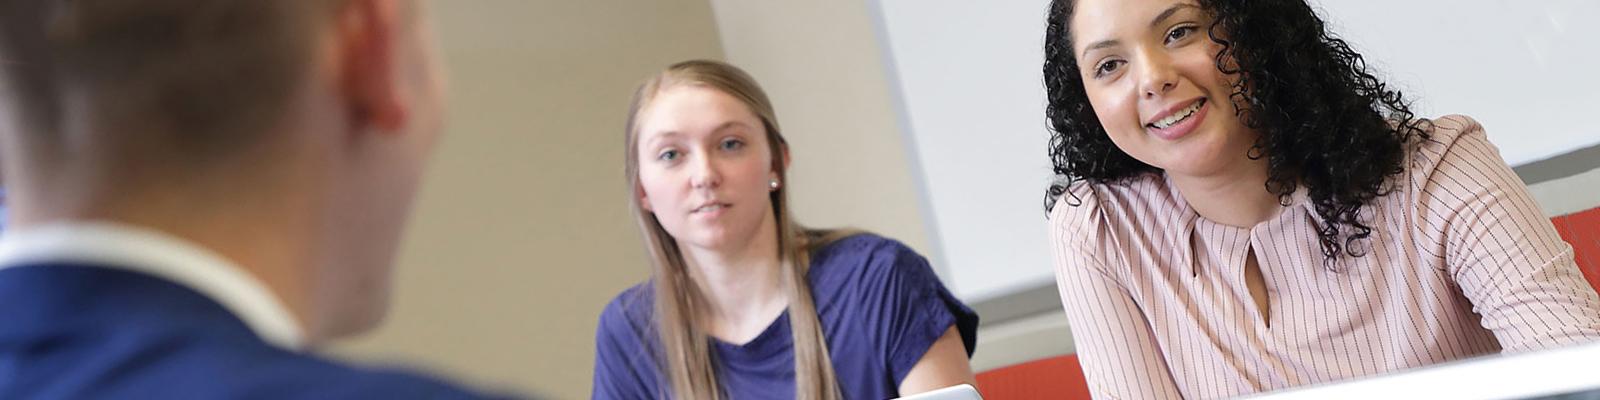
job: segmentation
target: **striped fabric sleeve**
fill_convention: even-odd
[[[1075,206],[1060,200],[1051,214],[1050,228],[1057,285],[1088,386],[1094,398],[1129,399],[1178,399],[1182,398],[1144,314],[1123,285],[1109,272],[1085,243],[1085,237],[1092,234],[1093,199],[1085,197],[1084,205]]]
[[[1447,117],[1436,120],[1435,136],[1419,154],[1433,165],[1420,165],[1418,214],[1424,221],[1419,228],[1443,245],[1446,268],[1481,317],[1482,326],[1492,331],[1506,353],[1515,353],[1600,340],[1600,296],[1586,282],[1574,260],[1571,246],[1562,241],[1550,221],[1546,219],[1522,182],[1507,165],[1476,122],[1466,117]]]

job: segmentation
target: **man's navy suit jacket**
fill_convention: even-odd
[[[423,376],[397,371],[356,368],[273,346],[259,337],[240,319],[218,303],[187,287],[156,277],[130,271],[86,265],[55,264],[51,265],[21,265],[0,270],[0,399],[447,399],[474,398],[478,395]]]

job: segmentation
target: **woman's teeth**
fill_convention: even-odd
[[[1193,115],[1200,107],[1203,103],[1203,101],[1196,101],[1194,104],[1153,123],[1152,126],[1161,129],[1166,129],[1177,123],[1182,121]]]

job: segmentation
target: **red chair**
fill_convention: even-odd
[[[1075,354],[1052,357],[985,371],[977,374],[978,388],[985,400],[1080,399],[1086,400],[1091,398],[1082,369]]]
[[[1573,246],[1577,264],[1591,285],[1600,291],[1600,207],[1552,218],[1552,222],[1563,239]]]

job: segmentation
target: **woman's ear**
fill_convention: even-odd
[[[634,191],[637,195],[640,206],[644,211],[653,213],[654,211],[648,197],[647,193],[640,182],[636,181]]]
[[[782,154],[781,153],[784,170],[790,169],[791,159],[789,147],[786,143],[780,146]]]
[[[787,171],[791,163],[791,158],[789,148],[786,143],[780,142],[779,147],[780,154],[776,156],[781,157],[782,171]],[[775,167],[769,173],[769,181],[776,182],[779,184],[783,184],[787,182],[778,182],[781,176],[780,170]],[[778,188],[774,187],[771,189],[775,190]]]

